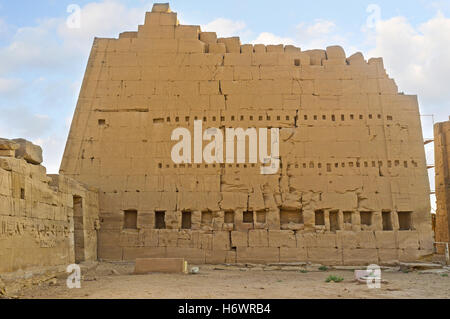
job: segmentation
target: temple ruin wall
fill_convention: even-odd
[[[136,32],[123,32],[118,39],[95,38],[59,173],[99,189],[100,228],[98,248],[99,258],[106,260],[133,260],[138,257],[183,257],[194,263],[308,261],[332,264],[364,264],[416,260],[433,253],[428,179],[417,97],[399,93],[396,85],[386,72],[381,58],[366,60],[360,52],[348,57],[341,47],[304,51],[294,46],[241,44],[239,37],[219,38],[212,32],[202,32],[199,26],[178,24],[177,14],[164,5],[155,5]],[[171,134],[176,127],[186,127],[193,133],[194,120],[202,120],[204,128],[216,127],[223,131],[229,127],[280,128],[280,170],[275,175],[261,175],[259,163],[193,163],[175,164],[171,158]]]
[[[85,186],[74,180],[58,175],[47,175],[45,167],[41,165],[42,155],[17,158],[15,147],[6,146],[12,144],[4,140],[0,142],[0,273],[26,269],[31,267],[44,266],[67,265],[86,260],[97,260],[97,230],[99,226],[98,215],[98,194],[96,190]],[[80,199],[79,204],[74,209],[74,202],[76,198]]]

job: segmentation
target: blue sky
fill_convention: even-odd
[[[360,50],[366,58],[382,56],[389,75],[395,79],[399,89],[407,94],[418,94],[422,114],[435,114],[435,121],[446,121],[450,113],[450,91],[447,84],[450,71],[450,0],[432,2],[423,0],[403,1],[366,1],[354,0],[328,1],[324,0],[294,1],[229,0],[225,1],[197,0],[175,0],[170,2],[172,10],[178,12],[180,23],[201,25],[204,31],[216,31],[219,36],[240,36],[243,43],[294,44],[304,49],[324,48],[328,45],[342,44],[348,56]],[[145,11],[151,10],[152,1],[140,0],[119,1],[115,0],[78,1],[74,0],[0,0],[0,136],[8,138],[23,137],[41,145],[44,150],[45,164],[49,172],[57,173],[93,37],[117,37],[118,33],[127,30],[137,30],[137,25],[143,23]],[[72,3],[81,7],[81,29],[67,29],[66,21],[70,14],[67,9]],[[432,136],[432,123],[429,117],[423,117],[424,134],[427,138]],[[427,147],[428,161],[433,162],[432,145]]]

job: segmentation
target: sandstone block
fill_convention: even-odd
[[[28,163],[35,164],[37,165],[42,163],[43,161],[42,153],[42,149],[41,147],[30,142],[24,139],[15,139],[12,141],[20,145],[19,146],[19,147],[16,151],[16,157],[25,159]]]
[[[419,249],[419,237],[417,232],[415,231],[399,231],[397,234],[398,238],[398,242],[399,248],[404,249]]]
[[[179,25],[175,27],[175,38],[182,39],[192,39],[199,40],[200,26],[186,25]]]
[[[280,250],[280,262],[301,262],[306,261],[308,260],[307,253],[307,249],[305,248],[293,248],[281,247]]]
[[[226,231],[214,231],[213,236],[213,250],[229,250],[231,246],[230,239],[230,232]]]
[[[346,58],[346,55],[344,49],[340,46],[330,46],[326,48],[326,51],[327,59],[337,59]]]
[[[358,52],[347,58],[347,62],[351,65],[364,65],[366,62],[362,53],[360,52]]]
[[[296,241],[296,237],[294,231],[286,230],[269,230],[269,247],[275,247],[292,248],[296,248],[297,246]]]
[[[395,264],[399,262],[399,254],[397,249],[383,248],[379,248],[378,251],[378,255],[380,264]]]
[[[218,43],[224,43],[226,47],[226,53],[240,53],[240,46],[241,48],[240,38],[238,37],[229,37],[227,38],[218,38]]]
[[[268,235],[268,231],[266,230],[249,230],[248,235],[249,241],[249,247],[268,247],[269,245]]]
[[[152,8],[152,12],[162,12],[167,13],[171,12],[171,11],[169,3],[155,3]]]
[[[0,138],[0,150],[17,150],[20,146],[19,144],[11,140],[7,139]]]
[[[231,247],[247,247],[249,246],[248,237],[248,232],[246,231],[232,231],[231,234]]]
[[[328,265],[341,265],[343,262],[342,254],[342,250],[337,248],[307,248],[308,260],[311,262],[316,263],[320,263]]]
[[[237,247],[237,255],[236,259],[237,263],[250,263],[265,264],[271,262],[279,262],[279,248],[259,247]]]
[[[363,265],[378,264],[378,254],[377,249],[373,248],[369,249],[359,248],[361,249],[347,249],[343,248],[343,261],[345,265]]]
[[[226,53],[226,47],[224,43],[210,43],[209,46],[209,53]]]
[[[216,32],[200,32],[199,36],[200,40],[208,44],[212,44],[217,43],[217,36]]]
[[[152,272],[173,273],[187,273],[187,270],[185,266],[185,260],[181,258],[137,258],[134,273],[137,274],[144,274]]]
[[[191,264],[204,264],[205,262],[205,250],[200,249],[196,248],[172,247],[167,247],[166,250],[166,255],[164,255],[168,258],[182,258],[186,261]]]
[[[5,157],[15,157],[15,155],[16,151],[14,150],[1,150],[0,148],[0,156]]]

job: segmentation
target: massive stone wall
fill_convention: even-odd
[[[76,261],[97,260],[97,238],[95,228],[99,228],[98,217],[98,193],[94,189],[88,188],[72,179],[56,175],[47,175],[45,167],[41,166],[42,158],[42,153],[39,147],[20,139],[22,145],[19,149],[17,144],[11,141],[0,139],[0,273],[9,272],[36,266],[70,265]],[[74,196],[82,199],[81,210],[77,210],[77,214],[84,217],[74,219]],[[82,247],[75,252],[75,246]],[[80,225],[84,229],[80,232]]]
[[[428,181],[417,97],[399,93],[394,81],[386,73],[381,58],[366,60],[359,52],[347,58],[343,48],[335,46],[322,50],[302,51],[294,46],[274,45],[241,45],[239,38],[218,38],[214,32],[201,32],[199,26],[179,25],[176,14],[165,5],[155,5],[137,32],[123,32],[118,39],[95,38],[61,166],[61,173],[99,189],[101,228],[99,240],[99,258],[111,260],[132,260],[138,257],[183,257],[197,263],[292,261],[313,261],[333,264],[380,263],[401,260],[415,260],[432,252],[432,239]],[[202,120],[204,128],[280,128],[280,170],[274,175],[261,175],[259,163],[195,163],[175,164],[171,157],[171,134],[176,127],[186,127],[193,133],[194,120]]]
[[[436,242],[450,242],[450,220],[449,216],[450,210],[450,121],[435,124],[434,130],[435,142],[435,174],[436,196],[437,203],[436,216],[436,225],[435,232]],[[441,244],[437,246],[438,252],[443,253],[445,247]]]

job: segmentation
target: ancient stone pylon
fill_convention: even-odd
[[[95,39],[92,49],[61,166],[61,173],[100,189],[101,228],[98,251],[100,259],[132,260],[138,257],[179,257],[197,263],[293,261],[309,261],[333,264],[365,264],[413,260],[432,252],[432,238],[428,179],[417,97],[400,94],[394,81],[387,76],[381,57],[365,60],[361,52],[348,57],[340,46],[333,46],[323,50],[302,51],[294,46],[241,44],[239,37],[219,38],[212,32],[202,32],[199,26],[181,25],[168,5],[156,4],[136,32],[124,32],[116,39]],[[262,162],[224,163],[174,163],[170,152],[176,142],[170,139],[175,128],[193,129],[195,120],[202,122],[204,128],[215,127],[224,132],[226,128],[280,128],[280,168],[275,174],[261,175]]]

